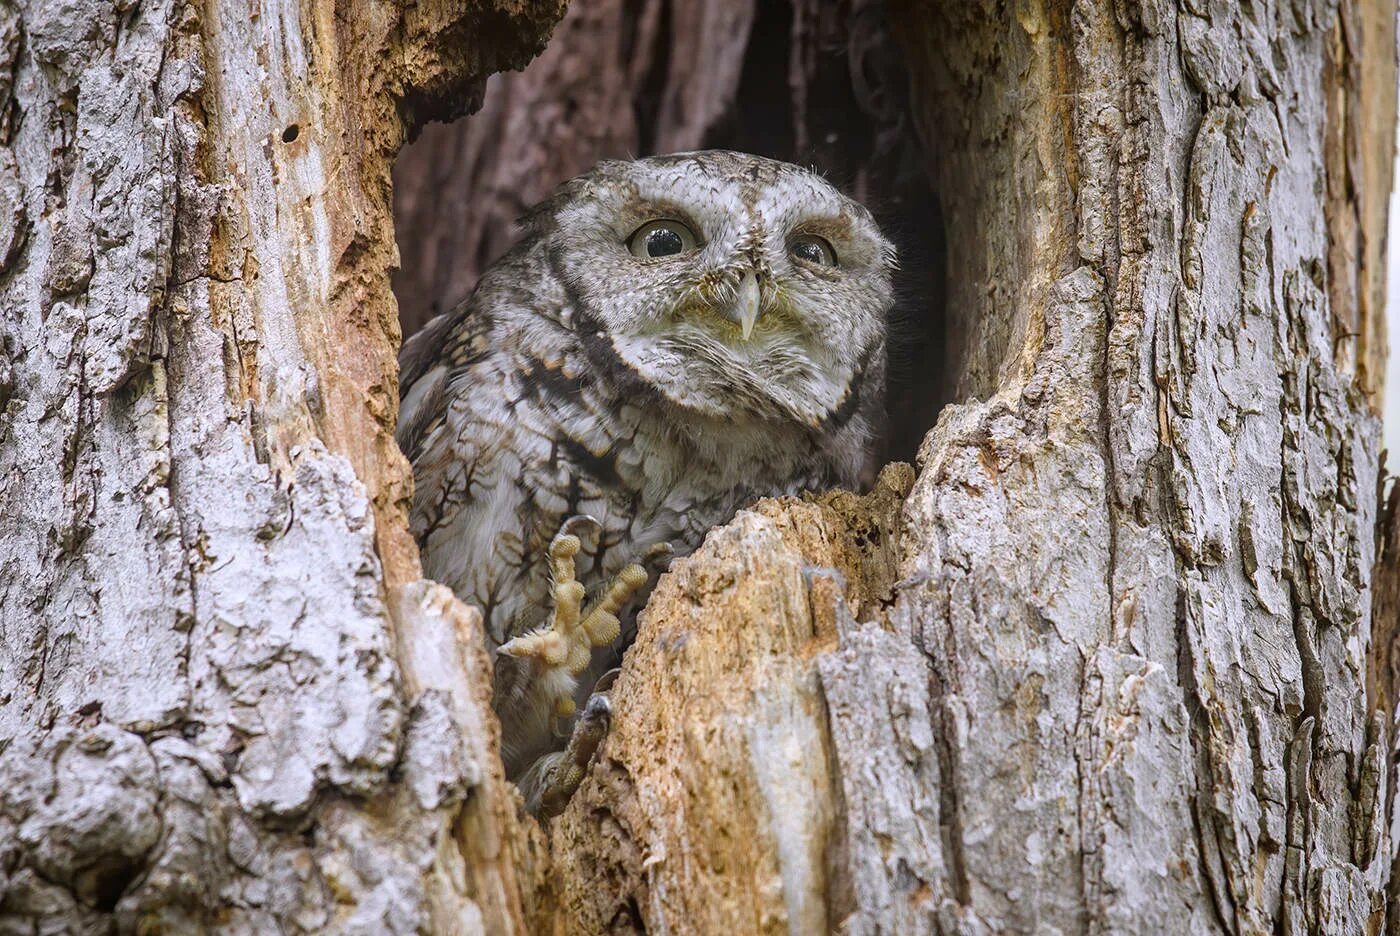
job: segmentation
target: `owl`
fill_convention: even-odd
[[[881,424],[895,252],[865,208],[810,171],[778,161],[731,151],[704,151],[598,164],[526,213],[519,243],[484,274],[469,299],[408,339],[401,353],[401,406],[397,438],[414,471],[411,528],[421,547],[424,572],[483,610],[506,768],[535,811],[566,799],[603,731],[608,713],[586,678],[617,658],[621,622],[649,585],[644,558],[693,550],[708,530],[757,497],[858,484]],[[583,698],[591,699],[569,735],[565,730]]]

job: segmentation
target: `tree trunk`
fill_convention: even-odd
[[[7,932],[881,932],[1400,932],[1393,840],[1397,511],[1377,567],[1378,386],[1384,358],[1382,237],[1394,126],[1395,10],[1389,2],[891,3],[886,34],[898,38],[908,94],[862,132],[895,127],[902,142],[817,154],[875,195],[914,197],[898,168],[916,156],[931,197],[903,215],[936,228],[938,310],[945,364],[938,380],[905,379],[895,413],[928,430],[939,393],[953,395],[909,466],[888,466],[872,490],[761,503],[716,532],[657,586],[616,688],[614,730],[566,814],[540,829],[502,777],[477,614],[421,575],[404,516],[409,475],[392,442],[397,334],[390,166],[406,135],[474,106],[489,72],[525,64],[563,12],[553,3],[144,4],[71,0],[0,8],[0,660],[0,918]],[[765,144],[764,120],[733,117],[770,80],[749,71],[770,5],[640,2],[578,6],[554,41],[588,35],[611,64],[557,84],[601,88],[584,114],[620,113],[599,135],[659,149],[720,142],[799,155],[829,135],[797,128]],[[551,130],[535,126],[479,143],[466,184],[529,200],[510,155]],[[636,73],[610,69],[646,40],[669,50]],[[791,4],[791,62],[802,52],[814,4]],[[832,91],[793,65],[787,90],[821,101]],[[848,49],[873,4],[840,4]],[[496,219],[460,246],[484,259]]]
[[[409,125],[462,112],[493,70],[525,64],[562,12],[560,3],[209,3],[40,2],[0,5],[0,291],[5,351],[0,373],[0,794],[0,909],[9,932],[97,932],[522,932],[531,840],[522,830],[496,754],[487,669],[475,613],[422,577],[404,514],[410,474],[395,445],[397,315],[388,277],[395,260],[389,171]]]

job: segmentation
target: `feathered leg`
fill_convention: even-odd
[[[558,725],[576,713],[575,697],[579,676],[591,665],[593,648],[612,644],[622,631],[618,614],[649,579],[642,564],[629,564],[611,578],[594,604],[584,609],[585,587],[576,579],[575,558],[583,546],[577,532],[598,522],[590,517],[575,517],[566,522],[549,546],[553,605],[548,623],[501,645],[498,652],[529,665],[527,699],[511,710],[536,712]],[[517,780],[531,811],[552,815],[560,812],[580,782],[609,725],[611,710],[601,678],[583,713],[575,720],[566,749],[538,756]],[[651,549],[648,560],[670,553],[669,545]],[[508,713],[500,712],[505,723]]]

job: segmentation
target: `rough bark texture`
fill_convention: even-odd
[[[936,774],[925,666],[911,653],[909,620],[885,628],[880,618],[897,576],[900,511],[914,476],[908,464],[887,467],[871,495],[762,502],[710,536],[700,554],[676,562],[651,600],[616,692],[613,734],[588,786],[554,828],[565,932],[821,933],[832,930],[855,911],[883,921],[894,932],[924,932],[934,906],[911,900],[905,886],[929,875],[939,833],[930,784]]]
[[[947,407],[920,452],[919,474],[903,507],[894,595],[870,615],[858,592],[833,600],[833,578],[800,570],[834,564],[830,545],[856,533],[797,506],[740,517],[658,590],[619,683],[619,723],[591,777],[553,833],[555,854],[577,882],[567,901],[585,930],[603,923],[639,931],[1060,932],[1368,932],[1382,926],[1390,862],[1385,810],[1386,718],[1369,718],[1365,695],[1378,454],[1369,358],[1384,340],[1354,285],[1380,275],[1361,249],[1382,235],[1361,179],[1388,181],[1378,163],[1393,117],[1359,127],[1347,106],[1369,68],[1394,78],[1394,31],[1380,4],[1020,4],[981,3],[895,9],[948,228],[950,333],[960,345],[959,394],[976,400]],[[774,631],[747,637],[757,621],[777,621]]]
[[[0,357],[0,888],[5,930],[304,932],[520,931],[523,912],[513,794],[501,778],[475,613],[420,576],[404,515],[409,476],[393,441],[398,324],[388,276],[396,257],[388,170],[409,126],[426,115],[461,113],[493,70],[525,63],[562,12],[559,3],[185,3],[69,0],[0,6],[0,293],[4,353]]]
[[[1396,788],[1394,765],[1400,758],[1395,757],[1397,699],[1400,699],[1400,487],[1391,480],[1388,496],[1382,499],[1381,516],[1377,531],[1378,553],[1373,610],[1373,638],[1368,685],[1368,699],[1372,712],[1390,726],[1391,770],[1385,792],[1385,811],[1392,845],[1390,875],[1387,886],[1385,930],[1386,936],[1400,935],[1400,852],[1393,847],[1398,836],[1395,828]]]
[[[476,613],[421,577],[403,516],[408,477],[393,444],[396,339],[389,164],[409,131],[470,107],[491,70],[524,64],[562,12],[554,3],[211,5],[68,1],[0,7],[0,655],[0,923],[3,931],[340,932],[1371,932],[1395,929],[1388,657],[1370,654],[1376,511],[1379,246],[1393,122],[1394,12],[1384,1],[893,3],[888,13],[909,77],[908,113],[946,226],[950,405],[922,444],[916,470],[891,466],[872,493],[761,503],[718,531],[658,586],[617,685],[615,729],[574,803],[545,831],[524,819],[500,769]],[[656,101],[595,122],[599,151],[634,132],[656,149],[713,142],[764,150],[765,121],[734,116],[772,80],[746,36],[787,35],[788,75],[803,73],[813,7],[710,3],[592,4],[569,21],[600,48],[592,68],[547,57],[509,87],[576,87],[585,113],[605,114],[608,88],[660,87]],[[548,112],[514,100],[487,113],[465,185],[532,194],[504,154],[540,145],[537,165],[553,167]],[[482,257],[501,217],[468,224]],[[844,37],[874,5],[840,5]],[[791,78],[782,98],[816,86]]]

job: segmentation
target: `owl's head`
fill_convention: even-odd
[[[627,161],[607,161],[566,185],[527,219],[570,298],[577,330],[603,355],[679,408],[710,417],[790,420],[815,427],[882,392],[885,338],[895,254],[866,209],[814,173],[793,165],[736,152],[706,151]]]

